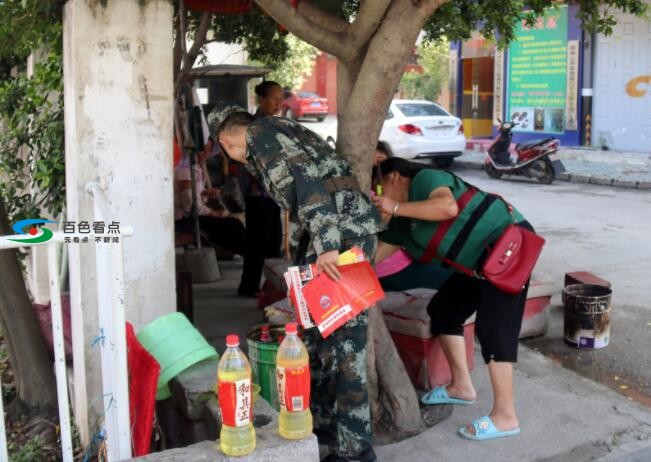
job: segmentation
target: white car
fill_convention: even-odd
[[[422,100],[401,100],[397,99],[392,101],[385,121],[379,139],[388,143],[395,156],[414,161],[430,163],[443,168],[447,168],[452,164],[453,158],[461,155],[466,145],[466,139],[463,132],[463,126],[460,119],[449,114],[445,109],[434,103]]]

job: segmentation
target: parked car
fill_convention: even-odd
[[[445,109],[434,103],[422,100],[397,100],[392,101],[379,138],[388,143],[395,156],[404,158],[414,161],[431,163],[442,168],[450,167],[454,158],[461,155],[466,145],[466,139],[463,132],[463,126],[460,119],[449,114]]]
[[[297,92],[285,92],[285,100],[283,104],[283,116],[296,120],[305,117],[315,117],[319,122],[323,121],[327,117],[329,109],[328,104],[328,100],[312,92],[301,91]]]
[[[337,126],[337,121],[336,117],[331,117],[320,123],[316,123],[315,121],[304,121],[300,122],[304,127],[312,131],[321,137],[325,141],[334,149],[336,148]]]

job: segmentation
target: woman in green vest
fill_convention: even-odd
[[[387,231],[381,234],[376,261],[380,261],[403,247],[414,259],[422,262],[437,261],[442,257],[469,268],[480,269],[486,254],[486,250],[503,232],[508,225],[515,223],[532,230],[521,214],[498,196],[486,193],[471,186],[450,172],[424,168],[399,158],[391,158],[381,164],[381,178],[383,194],[374,198],[374,203],[389,223]],[[469,405],[474,403],[476,395],[467,364],[463,329],[466,320],[476,311],[476,333],[480,343],[484,360],[488,366],[494,397],[492,413],[459,429],[459,434],[467,439],[481,440],[518,435],[520,430],[513,397],[513,363],[517,361],[518,336],[520,331],[528,286],[519,294],[513,295],[502,292],[486,280],[474,278],[456,271],[441,287],[428,305],[432,334],[439,337],[452,372],[452,381],[448,386],[435,388],[421,398],[424,404],[452,404]]]

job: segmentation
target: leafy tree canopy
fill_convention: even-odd
[[[5,0],[0,2],[0,178],[0,194],[5,201],[9,215],[14,220],[41,215],[41,210],[46,210],[53,216],[60,214],[65,198],[62,55],[62,1],[22,0]],[[24,72],[26,60],[33,50],[40,56],[30,79]],[[13,68],[19,72],[12,73]]]
[[[425,99],[431,101],[437,100],[440,95],[441,90],[447,85],[449,74],[449,43],[444,39],[433,42],[428,42],[422,43],[418,46],[416,51],[417,61],[423,68],[423,74],[413,71],[405,73],[401,80],[400,87],[406,99]]]

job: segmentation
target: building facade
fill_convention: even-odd
[[[617,23],[611,35],[591,34],[582,29],[577,5],[564,5],[549,9],[531,26],[522,21],[517,25],[516,38],[506,50],[501,50],[477,33],[469,41],[452,44],[450,54],[451,64],[450,87],[453,97],[452,111],[463,120],[467,138],[487,138],[497,135],[498,120],[511,120],[517,123],[514,140],[518,142],[550,136],[559,139],[564,146],[594,146],[617,150],[649,151],[648,142],[651,137],[651,58],[651,24],[647,19],[621,13],[617,15]]]

